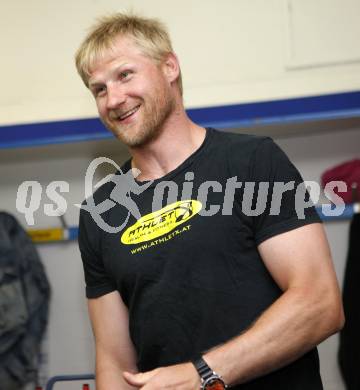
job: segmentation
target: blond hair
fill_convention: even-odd
[[[173,52],[170,38],[166,28],[161,22],[156,19],[149,19],[130,14],[117,13],[112,15],[99,18],[97,22],[90,30],[88,34],[77,51],[75,56],[76,68],[84,83],[87,87],[91,69],[97,59],[103,55],[105,51],[111,48],[114,44],[114,40],[120,36],[124,36],[133,38],[136,45],[141,49],[144,54],[159,63],[169,54]],[[177,82],[181,95],[183,90],[181,72],[180,73]]]

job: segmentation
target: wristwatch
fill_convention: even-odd
[[[215,372],[211,369],[202,357],[195,359],[192,362],[199,374],[201,379],[201,390],[223,390],[228,388],[228,387],[220,376]]]

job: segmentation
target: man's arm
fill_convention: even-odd
[[[298,358],[342,327],[344,320],[341,298],[326,237],[322,225],[318,223],[313,223],[270,238],[259,245],[258,250],[266,266],[283,293],[254,323],[246,332],[204,354],[204,358],[212,369],[223,377],[225,383],[232,385],[245,382],[285,366]],[[188,389],[196,389],[194,385],[197,374],[191,364],[185,362],[180,370],[179,365],[157,369],[141,375],[124,375],[128,382],[139,387],[146,385],[146,389],[155,389],[158,383],[189,383]]]
[[[137,372],[136,361],[136,354],[132,343],[130,339],[128,326],[129,322],[127,309],[122,300],[119,293],[116,291],[97,298],[88,300],[88,304],[89,314],[95,338],[96,354],[96,386],[97,390],[127,390],[135,389],[124,381],[122,373],[124,371]]]
[[[271,238],[260,244],[258,248],[261,256],[270,273],[284,293],[270,308],[263,313],[248,331],[220,347],[206,354],[205,358],[214,370],[223,373],[224,379],[233,384],[243,382],[270,372],[290,363],[298,358],[325,339],[343,327],[344,319],[341,298],[328,244],[322,225],[316,222]]]

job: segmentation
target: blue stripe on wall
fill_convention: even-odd
[[[250,127],[260,125],[292,123],[299,123],[311,121],[360,117],[360,91],[342,93],[261,102],[188,109],[187,112],[190,118],[201,126],[215,127],[221,129]],[[105,128],[98,118],[70,120],[4,126],[0,126],[0,148],[10,148],[82,141],[111,138],[112,136]]]

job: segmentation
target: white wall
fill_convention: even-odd
[[[355,0],[223,0],[220,7],[218,0],[184,0],[180,2],[173,0],[122,0],[66,0],[59,2],[52,0],[13,1],[2,2],[0,15],[2,59],[1,84],[3,92],[0,97],[0,125],[14,123],[95,116],[96,112],[91,98],[76,74],[73,62],[73,55],[95,17],[114,11],[132,9],[145,15],[158,17],[167,23],[183,69],[186,107],[193,107],[319,94],[360,89],[360,50],[354,43],[360,41],[360,28],[356,18],[360,13],[360,3]]]

